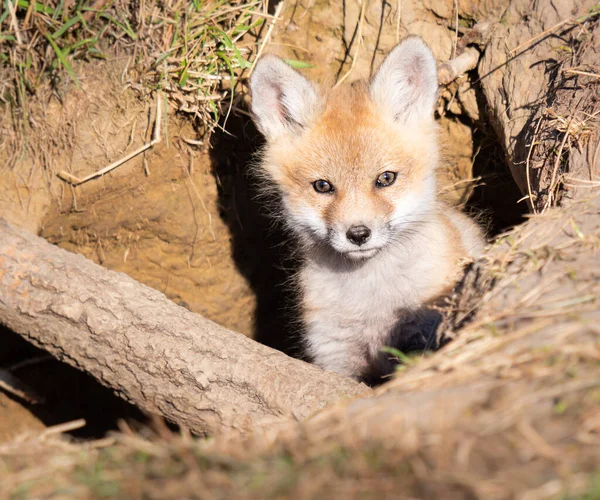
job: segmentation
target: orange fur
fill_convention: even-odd
[[[282,197],[285,222],[297,236],[305,259],[297,281],[303,292],[302,314],[307,330],[306,338],[308,354],[322,367],[358,378],[390,369],[380,351],[384,345],[392,344],[415,329],[415,318],[425,318],[424,309],[452,287],[466,258],[476,257],[484,245],[481,231],[466,216],[436,200],[435,171],[439,163],[438,128],[432,116],[437,84],[433,56],[421,40],[412,38],[407,40],[391,53],[372,82],[359,82],[334,88],[323,95],[299,75],[272,57],[257,66],[258,76],[253,77],[254,108],[258,124],[268,138],[261,166]],[[395,181],[384,188],[375,181],[385,172],[395,174]],[[368,228],[368,238],[357,243],[350,232],[357,228]],[[327,193],[318,192],[313,183],[320,180],[326,181],[334,190]]]
[[[397,130],[381,117],[380,110],[369,98],[364,81],[352,85],[340,86],[330,91],[327,96],[323,113],[303,135],[291,141],[284,138],[270,145],[264,164],[268,170],[269,165],[276,166],[270,173],[289,194],[289,203],[305,202],[307,198],[320,212],[329,223],[360,214],[381,214],[386,216],[392,213],[394,205],[391,201],[403,192],[413,190],[435,169],[437,150],[434,145],[438,127],[429,125],[417,132],[408,130]],[[376,189],[374,182],[378,175],[387,170],[398,170],[399,179],[387,189]],[[327,179],[336,187],[337,197],[325,197],[315,192],[311,183],[318,179]]]

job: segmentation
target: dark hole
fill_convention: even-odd
[[[134,429],[149,423],[149,418],[136,407],[117,396],[109,389],[99,383],[91,376],[51,357],[44,351],[34,346],[7,328],[0,326],[0,367],[7,369],[21,382],[41,398],[42,402],[35,404],[27,403],[15,397],[9,396],[19,402],[47,426],[59,424],[83,418],[87,421],[85,427],[71,432],[73,437],[90,439],[103,437],[108,431],[116,430],[118,421],[122,419],[130,423]]]
[[[480,178],[466,205],[466,211],[478,220],[487,230],[488,237],[492,237],[524,221],[524,217],[527,213],[527,205],[525,201],[521,201],[522,195],[507,167],[503,149],[491,127],[474,130],[474,151],[478,151],[473,163],[473,178]]]
[[[477,124],[465,117],[461,117],[473,130],[473,149],[476,153],[473,163],[473,177],[480,179],[465,207],[467,212],[478,220],[487,230],[487,237],[491,238],[508,229],[523,222],[525,216],[528,212],[528,206],[522,195],[509,170],[506,157],[501,143],[492,125],[492,119],[488,114],[488,108],[481,86],[478,72],[476,70],[469,73],[474,88],[481,117]]]

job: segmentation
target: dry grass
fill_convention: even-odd
[[[84,0],[80,2],[46,1],[42,3],[20,0],[4,2],[0,7],[0,101],[12,123],[2,134],[12,133],[19,142],[19,154],[12,155],[13,163],[27,151],[28,130],[36,116],[29,116],[29,100],[43,88],[59,98],[73,85],[79,87],[77,65],[95,58],[126,58],[129,62],[123,81],[143,94],[163,90],[176,110],[194,116],[201,135],[209,135],[236,102],[240,79],[251,66],[267,22],[273,19],[267,12],[265,0],[243,0],[195,1],[169,0],[165,2]]]
[[[565,20],[540,35],[547,35],[552,31],[560,27],[578,27],[569,44],[561,47],[562,53],[557,56],[557,76],[552,80],[547,93],[547,101],[550,105],[541,109],[535,127],[535,131],[528,145],[526,164],[527,184],[528,190],[527,197],[534,213],[547,211],[550,207],[558,206],[563,196],[570,188],[583,186],[591,180],[594,186],[593,172],[595,165],[595,157],[592,158],[588,167],[589,179],[582,179],[581,167],[574,164],[572,160],[575,152],[583,152],[597,142],[600,111],[597,104],[598,80],[594,56],[594,34],[597,30],[600,11],[600,4],[594,4],[584,16]],[[571,170],[579,170],[574,178]],[[537,185],[532,189],[532,178]]]

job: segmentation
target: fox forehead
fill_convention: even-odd
[[[322,178],[338,184],[342,183],[356,186],[368,179],[374,181],[379,174],[387,170],[400,171],[403,176],[411,176],[423,166],[425,156],[431,148],[434,130],[403,130],[389,121],[369,96],[367,83],[362,81],[349,85],[343,85],[329,91],[320,114],[304,133],[290,141],[289,137],[277,144],[272,144],[271,158],[289,181],[305,184]]]

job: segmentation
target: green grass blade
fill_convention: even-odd
[[[188,68],[189,67],[188,63],[186,59],[184,59],[181,64],[182,68],[181,71],[181,75],[178,83],[181,89],[182,88],[186,85],[186,84],[189,77]]]
[[[105,13],[102,13],[100,17],[104,18],[115,24],[133,40],[137,40],[137,36],[130,27],[128,22],[126,22],[127,26],[122,23],[113,17]]]
[[[55,33],[51,35],[54,40],[56,40],[59,38],[73,26],[82,21],[83,20],[82,15],[78,14],[72,18],[60,27]]]
[[[249,25],[240,25],[235,27],[233,31],[234,34],[237,34],[248,31],[259,26],[263,24],[264,20],[265,19],[257,19],[255,22]]]
[[[77,42],[71,46],[71,51],[75,51],[78,48],[84,45],[92,45],[92,47],[88,47],[90,51],[96,43],[97,43],[98,39],[97,37],[92,37],[94,38],[89,38],[81,40]]]
[[[67,72],[71,77],[74,81],[77,87],[79,88],[79,82],[70,64],[66,58],[66,56],[60,48],[48,33],[44,35],[49,42],[56,54],[59,60]]]
[[[247,68],[251,67],[251,63],[245,60],[237,48],[227,34],[222,30],[213,26],[213,30],[218,36],[216,40],[221,42],[227,48],[233,51],[236,57],[237,62],[240,68]]]
[[[51,7],[35,1],[34,6],[34,10],[39,13],[43,13],[48,14],[54,16],[55,10]],[[28,10],[30,6],[30,2],[26,0],[17,0],[17,6],[22,9]]]
[[[317,66],[316,65],[303,61],[288,59],[283,60],[289,65],[294,68],[297,69],[314,68]]]
[[[381,352],[387,353],[390,354],[395,357],[402,362],[406,364],[411,364],[412,361],[410,357],[403,352],[395,348],[387,346],[385,346],[381,348]]]

